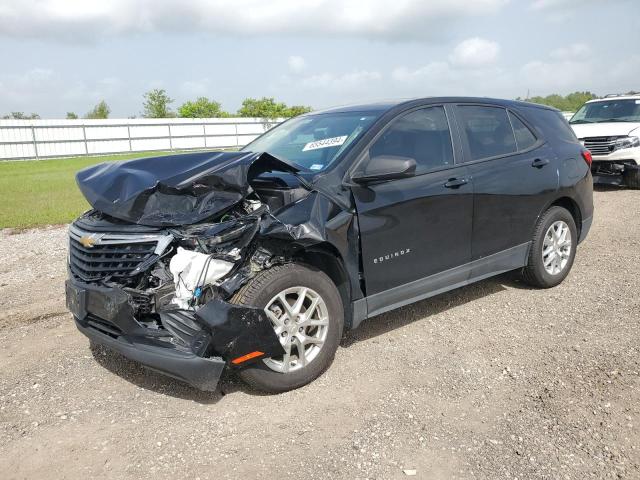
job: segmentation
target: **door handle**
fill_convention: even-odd
[[[458,188],[468,183],[468,179],[466,178],[450,178],[444,185],[444,187],[449,188]]]
[[[541,168],[550,163],[548,159],[542,159],[538,158],[534,160],[533,161],[531,165],[536,168]]]

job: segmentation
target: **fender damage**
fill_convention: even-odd
[[[231,304],[233,295],[259,272],[276,264],[292,261],[314,246],[328,245],[342,258],[347,275],[348,298],[360,298],[357,224],[348,200],[321,184],[315,185],[302,180],[290,190],[282,189],[277,175],[298,175],[298,168],[267,153],[223,152],[179,155],[103,164],[83,170],[77,176],[77,184],[93,208],[70,227],[69,279],[66,286],[68,308],[73,312],[79,330],[93,340],[151,368],[205,390],[214,390],[224,367],[239,368],[267,357],[281,355],[284,351],[264,310]],[[171,238],[162,249],[144,257],[137,253],[147,237]],[[266,172],[275,172],[266,183],[259,178]]]

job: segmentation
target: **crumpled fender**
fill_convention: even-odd
[[[288,241],[293,240],[293,244],[306,248],[322,243],[328,243],[337,250],[340,255],[348,274],[352,299],[357,299],[363,296],[359,281],[359,233],[356,213],[352,209],[348,210],[320,192],[314,191],[299,201],[285,206],[273,214],[265,214],[260,225],[259,236],[264,239],[276,239]]]

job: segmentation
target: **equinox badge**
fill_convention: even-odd
[[[407,254],[411,253],[411,250],[412,249],[409,248],[398,251],[382,256],[376,257],[373,259],[373,263],[376,264],[391,260],[391,259],[406,255]]]

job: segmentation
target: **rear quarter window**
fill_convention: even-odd
[[[554,141],[560,141],[568,143],[579,143],[578,140],[570,126],[560,112],[544,108],[530,107],[519,107],[519,111],[523,113],[527,119],[539,130],[547,140]]]
[[[527,126],[517,117],[510,112],[509,111],[509,116],[515,135],[518,150],[520,151],[530,149],[537,141],[535,136]]]

